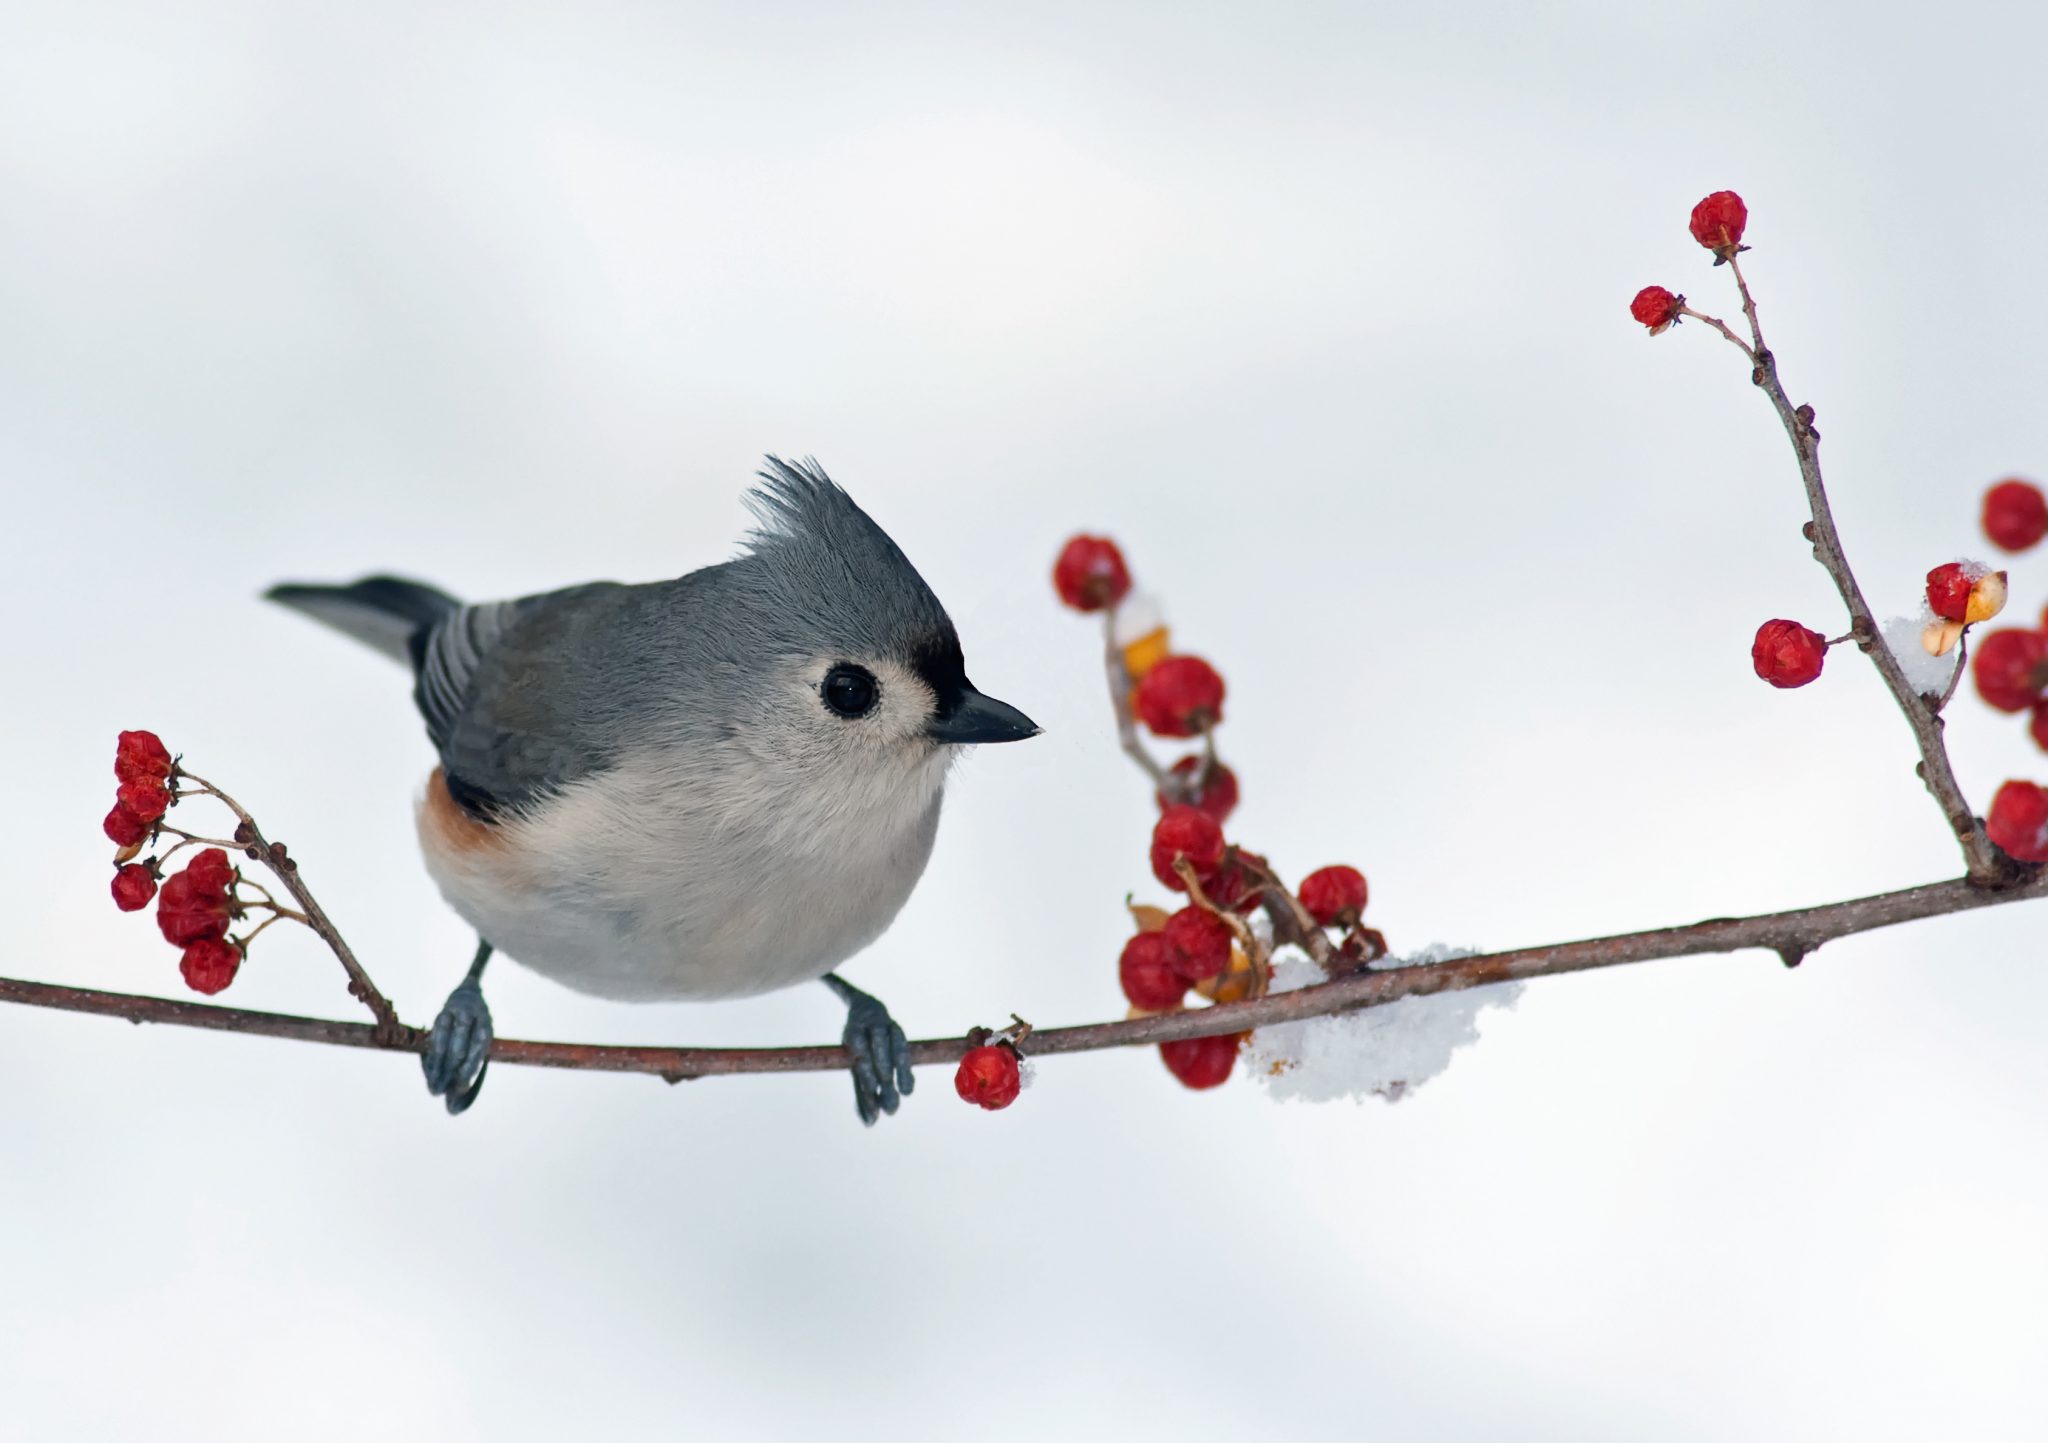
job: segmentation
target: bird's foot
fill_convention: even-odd
[[[856,1106],[863,1124],[872,1126],[883,1113],[895,1114],[903,1097],[915,1089],[906,1034],[879,1000],[834,977],[826,979],[848,1004],[848,1017],[841,1041],[851,1057]]]
[[[444,1097],[449,1115],[459,1115],[471,1105],[483,1085],[493,1033],[492,1019],[476,976],[472,975],[452,992],[434,1022],[422,1062],[428,1089],[432,1095]]]

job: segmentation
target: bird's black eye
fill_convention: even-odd
[[[832,667],[825,676],[821,689],[821,695],[827,707],[839,716],[850,718],[863,716],[872,710],[879,698],[879,686],[873,674],[858,665],[842,663]]]

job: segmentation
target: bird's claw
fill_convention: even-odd
[[[883,1113],[895,1114],[903,1096],[915,1090],[907,1036],[878,999],[850,988],[849,1011],[842,1041],[851,1058],[857,1109],[864,1125],[872,1126]]]
[[[421,1062],[430,1094],[444,1098],[449,1115],[458,1115],[472,1105],[483,1083],[493,1036],[492,1019],[476,978],[466,980],[452,992],[434,1022]]]

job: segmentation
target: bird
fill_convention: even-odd
[[[438,757],[415,812],[424,865],[444,899],[478,934],[474,960],[436,1018],[421,1058],[429,1091],[458,1115],[482,1089],[494,1027],[481,987],[486,964],[499,953],[577,992],[628,1002],[735,999],[821,979],[848,1008],[843,1034],[862,1123],[893,1113],[914,1084],[905,1034],[879,1000],[842,979],[836,969],[884,933],[910,896],[933,850],[947,774],[963,747],[1028,739],[1041,731],[1027,715],[970,683],[958,634],[942,604],[889,535],[814,461],[767,457],[746,500],[757,522],[735,558],[656,583],[594,582],[512,600],[467,604],[423,582],[376,574],[348,584],[279,583],[264,595],[411,666],[416,704]]]

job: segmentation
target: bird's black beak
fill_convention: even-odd
[[[946,715],[934,718],[927,732],[937,742],[962,745],[1018,741],[1038,735],[1041,729],[1026,715],[1014,707],[979,692],[969,685],[961,695],[957,703]]]

